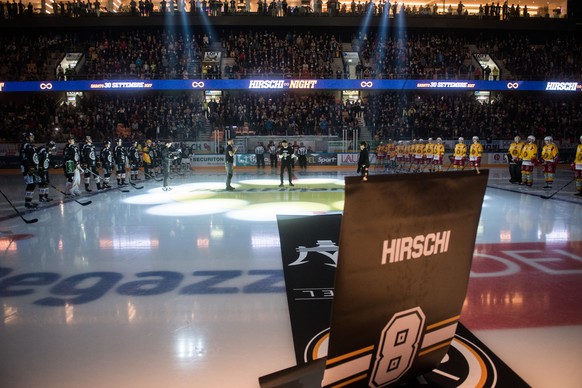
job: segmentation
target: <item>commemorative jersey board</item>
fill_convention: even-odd
[[[359,177],[346,177],[344,213],[340,236],[340,247],[330,328],[329,347],[323,386],[333,386],[348,383],[354,386],[384,387],[432,371],[443,359],[454,336],[467,289],[478,223],[489,171],[478,174],[471,172],[452,172],[435,174],[371,175],[366,182]]]
[[[382,387],[406,382],[406,386],[438,386],[442,387],[479,386],[491,387],[500,384],[523,388],[529,386],[458,322],[467,287],[476,232],[488,171],[478,175],[472,172],[419,175],[370,176],[368,182],[363,182],[360,177],[347,178],[345,213],[341,227],[340,256],[333,260],[329,249],[318,249],[329,255],[326,260],[316,248],[337,240],[330,230],[330,225],[319,219],[324,216],[279,218],[282,254],[296,356],[298,366],[259,378],[260,387],[315,386],[346,386]],[[316,272],[328,272],[336,263],[338,284]],[[330,330],[323,314],[312,315],[308,310],[333,311]],[[297,298],[296,290],[307,290],[311,298]],[[313,290],[323,290],[333,298],[324,298]],[[352,255],[348,256],[343,247],[348,247]],[[324,361],[328,366],[323,380]],[[393,189],[402,194],[395,198]],[[345,315],[338,319],[338,311]]]

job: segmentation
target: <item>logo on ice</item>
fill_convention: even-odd
[[[447,252],[449,245],[451,230],[423,235],[418,235],[414,237],[405,237],[388,240],[384,240],[381,264],[394,263],[400,262],[405,260],[416,259],[425,256],[430,256]]]

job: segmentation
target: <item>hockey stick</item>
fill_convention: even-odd
[[[117,189],[121,191],[122,192],[127,193],[130,191],[119,186],[116,187],[109,187],[109,189]],[[85,171],[88,171],[93,175],[98,178],[103,179],[105,178],[102,178],[89,169]]]
[[[130,185],[135,189],[140,190],[144,188],[144,186],[139,186],[136,184],[130,181],[129,180]]]
[[[30,224],[38,222],[38,220],[37,218],[31,219],[25,219],[15,206],[12,203],[4,193],[1,189],[0,192],[2,195],[14,210],[20,217],[25,223]]]
[[[92,203],[92,201],[88,200],[90,201],[82,202],[75,199],[72,199],[76,202],[82,206],[86,206]],[[51,184],[49,184],[49,186],[58,191],[62,194],[66,196],[67,196],[67,194]]]
[[[158,182],[160,182],[164,179],[161,178],[158,178],[150,174],[144,172],[144,175]]]
[[[572,183],[575,179],[576,178],[573,178],[559,189],[555,192],[552,194],[548,196],[543,195],[539,196],[543,199],[549,199],[551,198],[559,192],[565,188]]]

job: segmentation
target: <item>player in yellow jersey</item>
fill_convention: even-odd
[[[427,142],[424,147],[425,167],[424,165],[423,170],[428,166],[428,169],[431,173],[433,170],[433,158],[434,142],[432,138],[429,138]]]
[[[390,138],[386,147],[387,152],[388,168],[394,170],[396,167],[396,143],[391,139]]]
[[[466,159],[467,151],[467,147],[464,143],[464,137],[458,137],[458,143],[455,145],[453,155],[453,165],[455,170],[460,170],[464,169]]]
[[[470,147],[469,155],[470,165],[471,168],[476,170],[477,174],[481,174],[479,168],[481,164],[481,160],[483,152],[483,146],[479,141],[479,137],[473,135],[472,142],[473,142]]]
[[[386,159],[386,148],[383,142],[380,142],[377,146],[375,150],[376,157],[376,161],[375,168],[381,167],[384,168]]]
[[[510,181],[512,183],[521,183],[521,168],[522,162],[520,158],[521,150],[525,144],[521,140],[519,136],[514,136],[514,142],[511,143],[507,154],[507,158],[509,163]]]
[[[153,149],[152,140],[147,139],[144,146],[142,148],[142,160],[143,162],[145,179],[148,180],[152,178],[152,170],[153,164],[152,155]]]
[[[535,137],[531,135],[527,137],[527,142],[522,149],[520,154],[520,158],[522,161],[522,169],[521,167],[522,179],[519,185],[526,185],[531,187],[533,184],[533,170],[534,166],[538,163],[537,154],[538,156],[538,148],[535,142]]]
[[[445,149],[441,138],[439,136],[436,141],[436,144],[434,144],[433,151],[433,163],[434,167],[433,170],[435,171],[442,172],[443,158],[445,151]]]
[[[579,139],[580,144],[577,147],[575,156],[574,165],[576,191],[575,196],[582,196],[582,134]]]
[[[424,141],[423,139],[419,139],[416,143],[414,149],[414,172],[419,172],[421,171],[421,167],[424,161]]]
[[[544,189],[551,189],[554,180],[556,168],[558,161],[559,151],[557,145],[553,142],[553,138],[550,136],[546,136],[544,139],[544,145],[542,149],[541,156],[543,168],[545,183]]]
[[[396,147],[396,158],[397,170],[399,171],[402,167],[404,163],[405,147],[405,145],[403,141],[398,141]]]

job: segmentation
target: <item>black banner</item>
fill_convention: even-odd
[[[296,358],[298,365],[323,357],[327,356],[327,342],[323,343],[321,339],[327,339],[330,317],[330,313],[337,262],[338,250],[338,239],[340,234],[341,214],[331,214],[314,216],[278,216],[278,222],[285,279]]]

